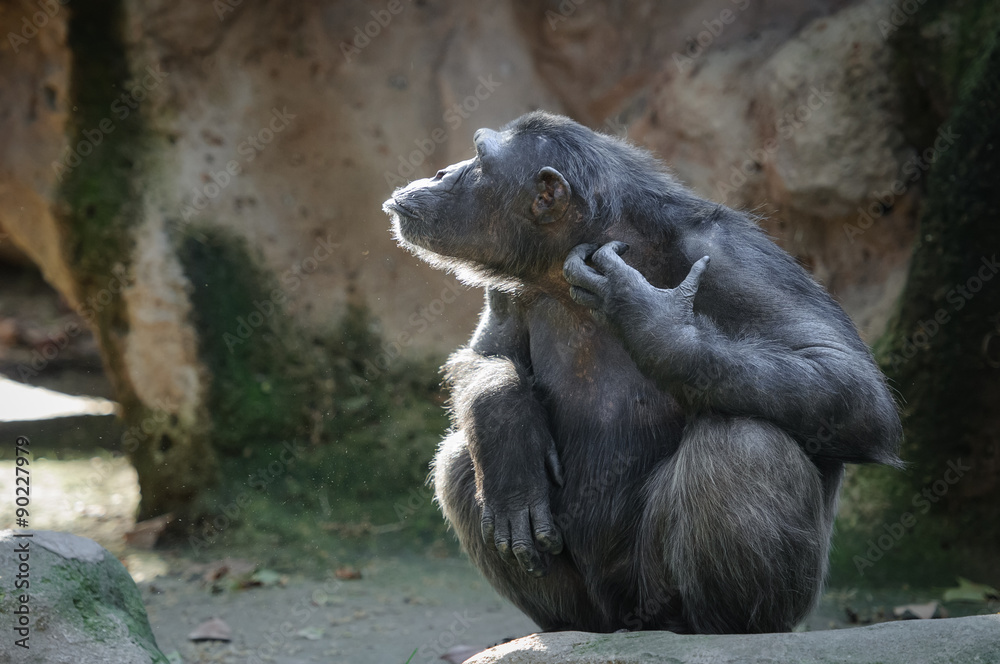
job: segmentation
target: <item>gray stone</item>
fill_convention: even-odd
[[[90,539],[60,532],[0,530],[0,623],[4,627],[0,645],[0,662],[43,662],[47,664],[76,664],[94,662],[113,664],[167,664],[167,659],[158,648],[148,622],[139,591],[128,573],[115,556]],[[22,605],[28,607],[27,641],[20,641],[26,635],[16,633]],[[27,547],[27,571],[18,567],[24,563],[22,547]],[[28,582],[27,588],[16,588],[16,582]],[[28,603],[21,603],[22,595],[27,595]]]
[[[942,662],[983,663],[1000,663],[1000,614],[953,619],[900,621],[848,629],[799,633],[740,635],[679,635],[668,632],[641,632],[622,634],[594,634],[575,632],[536,634],[487,650],[468,660],[466,664],[641,664],[649,663],[694,664],[828,664],[848,662],[856,664],[938,664]]]

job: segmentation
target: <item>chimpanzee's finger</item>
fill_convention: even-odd
[[[504,516],[496,520],[496,527],[494,537],[494,544],[501,558],[508,564],[515,565],[517,562],[511,547],[511,528],[509,520]]]
[[[583,288],[576,286],[570,286],[570,296],[575,302],[589,309],[596,310],[600,309],[603,300],[592,292]]]
[[[633,277],[641,278],[641,274],[626,263],[621,257],[629,247],[626,243],[618,241],[612,241],[604,245],[592,254],[591,261],[603,274],[610,276]]]
[[[581,244],[572,249],[564,262],[563,271],[564,276],[571,285],[577,285],[594,290],[602,275],[591,267],[586,265],[586,261],[593,253],[597,249],[597,245],[591,244]]]
[[[567,256],[567,260],[570,258],[579,258],[585,261],[589,260],[592,255],[599,247],[599,245],[592,243],[584,243],[579,245],[578,245],[571,250]]]
[[[556,555],[562,551],[563,545],[561,534],[553,522],[549,505],[540,505],[531,508],[531,517],[534,537],[540,551],[546,552]]]
[[[707,268],[710,261],[710,256],[705,256],[694,263],[689,273],[682,283],[676,289],[686,300],[692,301],[698,289],[703,274]]]
[[[536,548],[532,534],[530,517],[528,510],[519,510],[512,518],[512,551],[523,570],[533,576],[542,576],[546,571],[543,567],[540,554]]]
[[[494,514],[491,508],[487,506],[484,506],[481,521],[481,531],[484,542],[488,544],[494,541],[495,531],[495,519]]]

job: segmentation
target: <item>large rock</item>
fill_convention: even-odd
[[[126,570],[112,554],[90,539],[60,532],[0,530],[0,617],[6,632],[0,642],[0,662],[43,662],[47,664],[73,664],[95,662],[111,664],[166,664],[167,660],[157,647],[137,588]],[[26,632],[16,633],[24,615],[27,619]],[[16,585],[22,581],[28,585],[19,589]],[[25,649],[17,644],[24,638]]]
[[[830,664],[848,662],[855,664],[937,664],[941,662],[1000,662],[1000,614],[956,619],[902,621],[850,629],[800,633],[741,635],[679,635],[668,632],[643,632],[623,634],[594,634],[575,632],[536,634],[487,650],[468,660],[466,664],[649,664],[667,662],[675,664]]]
[[[905,280],[915,234],[915,197],[923,171],[914,167],[915,151],[901,134],[903,95],[891,65],[891,52],[878,24],[892,10],[889,0],[873,0],[813,18],[790,34],[785,20],[763,26],[758,32],[725,44],[719,43],[749,17],[741,17],[714,42],[690,52],[694,57],[666,64],[645,99],[640,100],[628,136],[658,152],[694,190],[705,197],[762,214],[761,224],[783,247],[804,263],[841,303],[870,343],[880,336]]]

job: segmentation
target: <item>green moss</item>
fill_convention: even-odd
[[[72,6],[67,41],[73,54],[71,84],[70,153],[62,158],[60,197],[65,203],[68,256],[80,282],[83,296],[106,286],[115,265],[126,259],[131,246],[130,231],[140,217],[139,165],[149,145],[140,107],[133,110],[119,98],[132,88],[128,56],[123,39],[124,9],[120,0],[96,0]]]
[[[103,563],[95,565],[81,561],[69,560],[50,568],[41,580],[51,591],[40,591],[49,594],[60,601],[59,612],[60,618],[74,624],[94,640],[100,642],[118,642],[122,637],[118,627],[124,624],[129,638],[148,652],[153,662],[166,664],[166,659],[156,645],[139,592],[128,574],[118,561],[108,556]]]
[[[140,69],[138,54],[126,44],[126,10],[122,0],[98,0],[71,5],[68,26],[68,42],[72,55],[70,94],[69,149],[53,166],[60,181],[55,209],[82,316],[97,334],[108,373],[130,429],[145,428],[135,449],[124,440],[140,475],[143,497],[142,516],[154,516],[182,504],[212,477],[212,456],[197,422],[177,422],[175,417],[159,424],[150,436],[149,423],[161,419],[137,398],[124,359],[129,317],[121,289],[127,284],[134,245],[133,230],[142,222],[150,192],[157,187],[156,145],[145,118],[150,96],[162,79],[153,69]]]
[[[895,62],[894,77],[901,86],[904,98],[900,109],[906,117],[906,122],[901,128],[913,145],[927,145],[932,141],[940,123],[948,116],[955,105],[964,82],[970,81],[969,71],[980,58],[1000,23],[1000,0],[929,0],[901,27],[889,36]]]
[[[178,257],[191,284],[192,321],[198,333],[200,358],[209,371],[211,382],[207,405],[213,424],[214,448],[224,455],[242,454],[245,448],[291,437],[308,435],[309,414],[317,407],[324,370],[322,357],[316,357],[283,312],[282,305],[288,295],[261,265],[260,257],[253,254],[244,239],[217,228],[188,228],[179,242]]]
[[[402,363],[370,381],[359,381],[366,359],[365,353],[336,353],[333,348],[378,348],[371,333],[345,338],[343,328],[325,341],[334,387],[318,438],[285,437],[221,460],[221,475],[226,479],[200,501],[203,518],[187,539],[196,553],[249,549],[273,566],[291,568],[311,563],[322,564],[331,556],[352,555],[382,547],[423,547],[440,541],[446,529],[426,484],[429,461],[448,424],[437,383],[436,362]],[[356,310],[345,322],[344,328],[363,329],[364,315]]]
[[[841,515],[833,560],[833,582],[948,583],[959,574],[995,584],[1000,578],[995,562],[996,542],[1000,540],[1000,496],[993,463],[995,452],[996,404],[1000,402],[1000,385],[983,349],[1000,320],[1000,277],[979,280],[984,258],[990,259],[1000,246],[1000,149],[1000,48],[998,38],[1000,2],[928,3],[894,44],[900,59],[906,61],[912,90],[919,90],[931,102],[944,102],[942,128],[953,138],[937,154],[927,179],[927,190],[920,213],[920,229],[904,292],[884,336],[875,344],[875,354],[903,403],[904,440],[902,454],[909,467],[901,473],[878,469],[859,469],[845,486],[845,513]],[[910,126],[926,137],[921,145],[930,146],[938,127],[927,137],[925,104],[913,107]],[[875,545],[908,512],[916,521],[887,547]],[[871,549],[876,560],[861,582],[856,557]],[[950,462],[970,467],[956,482],[947,481]],[[970,286],[970,279],[978,280],[967,298],[959,289]]]
[[[443,524],[424,485],[431,456],[447,425],[437,374],[439,360],[387,362],[374,324],[365,308],[350,305],[337,328],[321,337],[310,336],[286,316],[282,307],[298,282],[283,275],[279,284],[243,239],[216,228],[188,227],[179,241],[181,262],[191,283],[192,320],[198,332],[200,357],[212,377],[207,406],[212,422],[212,439],[219,456],[220,484],[202,495],[195,510],[202,518],[188,534],[196,550],[218,547],[262,547],[264,557],[280,556],[273,543],[297,544],[320,557],[342,545],[344,532],[354,530],[359,541],[401,531],[413,541],[427,541],[443,533]]]

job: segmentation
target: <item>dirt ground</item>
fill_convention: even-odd
[[[462,556],[443,555],[439,548],[424,554],[374,550],[331,562],[326,572],[267,571],[259,561],[232,551],[216,559],[195,559],[188,548],[141,550],[126,543],[125,534],[133,528],[138,492],[135,471],[124,459],[108,455],[68,460],[37,458],[33,464],[33,528],[68,531],[95,539],[118,556],[138,582],[159,647],[175,662],[303,664],[307,662],[394,663],[441,662],[440,656],[461,645],[476,649],[535,632],[534,624],[494,592]],[[929,591],[870,592],[856,589],[831,589],[800,629],[828,629],[880,621],[891,617],[893,606],[936,599]],[[203,621],[219,617],[231,629],[231,642],[193,642],[188,637]],[[13,463],[6,455],[0,462],[0,495],[12,494]],[[947,607],[952,615],[996,611],[999,607]],[[0,511],[0,529],[13,526],[11,513]]]
[[[188,549],[146,551],[127,545],[124,534],[132,529],[139,495],[135,472],[125,459],[107,456],[70,460],[38,458],[33,461],[32,528],[65,531],[92,538],[116,554],[138,582],[158,644],[175,662],[259,662],[293,664],[302,662],[403,663],[434,662],[458,644],[481,648],[537,630],[531,622],[491,590],[465,559],[437,554],[358,555],[338,580],[333,571],[347,560],[333,563],[325,580],[312,571],[307,575],[271,573],[254,560],[239,557],[205,561],[186,556]],[[232,642],[191,642],[188,637],[201,622],[220,617],[232,630]],[[0,460],[0,495],[12,495],[13,461]],[[13,527],[13,516],[6,510],[0,513],[0,529]]]
[[[398,663],[411,662],[439,662],[441,655],[460,644],[480,649],[511,637],[518,637],[538,630],[514,608],[500,599],[463,559],[434,560],[412,557],[382,557],[361,568],[362,579],[346,581],[293,578],[287,584],[214,594],[199,583],[174,575],[141,584],[151,623],[161,648],[167,653],[178,652],[185,662],[272,662],[294,664],[309,662]],[[218,615],[234,630],[232,643],[192,643],[186,637],[197,624]]]

